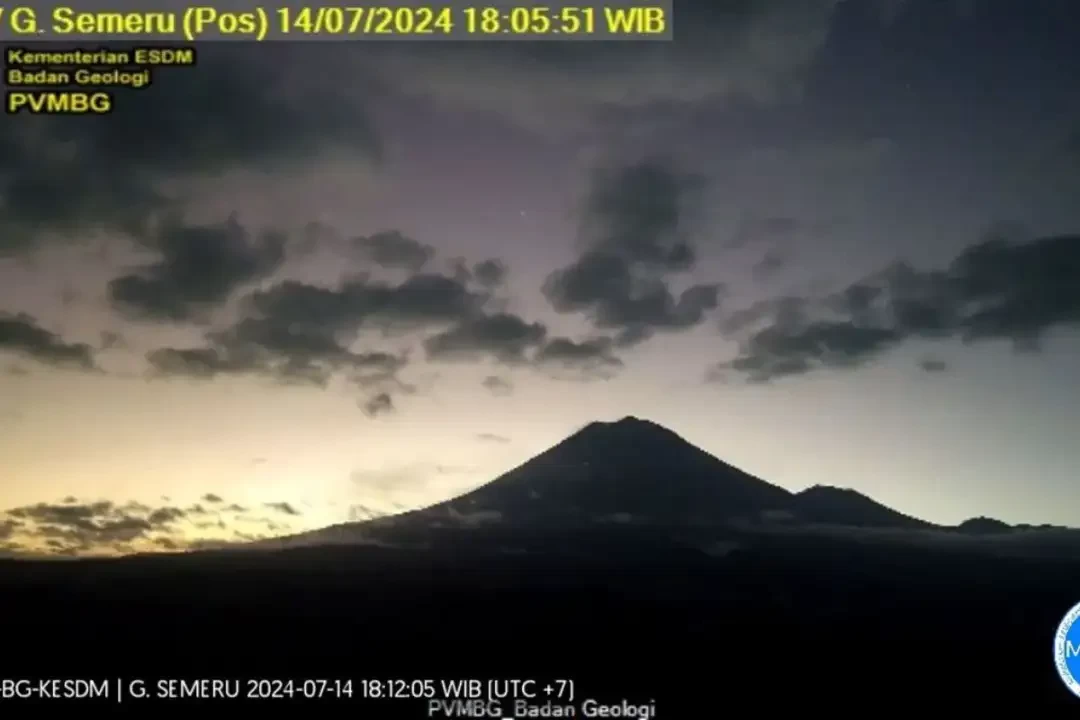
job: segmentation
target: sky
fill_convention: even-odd
[[[1080,382],[1080,98],[1077,11],[1070,2],[1001,0],[687,0],[674,5],[675,41],[642,43],[205,44],[195,69],[163,69],[151,87],[121,95],[109,117],[7,117],[0,140],[0,453],[0,550],[65,554],[170,549],[293,532],[431,504],[486,483],[592,421],[634,415],[663,424],[724,461],[793,491],[820,484],[853,488],[901,511],[943,524],[985,514],[1015,523],[1080,525]]]

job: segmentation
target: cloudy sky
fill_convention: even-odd
[[[1080,524],[1080,337],[1080,109],[1077,10],[1054,0],[726,0],[677,3],[674,43],[423,44],[203,46],[197,69],[162,71],[151,88],[123,95],[109,118],[8,117],[0,142],[0,423],[0,543],[9,549],[58,552],[143,549],[281,533],[431,503],[488,481],[594,419],[651,418],[732,464],[795,491],[817,483],[853,487],[905,512],[943,523],[986,514],[1014,522]]]

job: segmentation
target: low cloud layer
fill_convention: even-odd
[[[268,537],[289,531],[292,527],[289,522],[302,514],[293,506],[285,502],[269,503],[260,511],[234,504],[228,504],[218,495],[206,494],[201,503],[185,506],[167,504],[153,507],[139,502],[120,504],[105,500],[86,502],[70,497],[58,503],[41,503],[13,508],[0,513],[0,551],[10,554],[75,556],[120,554],[196,548],[208,542],[234,541]]]
[[[763,302],[726,317],[722,329],[741,339],[738,357],[715,368],[720,372],[730,371],[754,381],[765,381],[828,369],[855,368],[877,359],[886,352],[912,339],[940,340],[958,338],[968,343],[990,340],[1009,340],[1017,350],[1037,351],[1050,330],[1080,326],[1080,236],[1054,236],[1019,242],[992,237],[963,250],[944,270],[922,271],[899,263],[828,298],[789,297]],[[923,363],[928,372],[944,370],[944,365]]]

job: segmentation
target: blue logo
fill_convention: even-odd
[[[1071,692],[1080,697],[1080,603],[1072,607],[1062,620],[1055,635],[1054,652],[1055,664],[1059,675],[1066,686]]]

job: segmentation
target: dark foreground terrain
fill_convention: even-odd
[[[591,547],[587,555],[560,550],[513,554],[460,547],[452,552],[343,547],[45,563],[9,562],[0,566],[0,599],[6,611],[2,677],[183,677],[352,678],[353,699],[290,702],[309,705],[312,716],[428,717],[424,702],[362,700],[361,679],[523,678],[574,679],[577,695],[655,703],[657,718],[723,718],[781,709],[822,710],[875,718],[901,708],[926,714],[987,708],[1032,716],[1051,707],[1080,712],[1080,704],[1057,679],[1052,660],[1052,638],[1062,615],[1080,599],[1080,562],[1006,559],[921,549],[877,548],[824,539],[759,539],[719,558],[630,532],[621,536],[608,530],[602,537],[563,538],[565,546]],[[130,699],[124,709],[146,708]]]
[[[629,417],[614,423],[592,423],[542,454],[468,494],[404,515],[333,527],[226,551],[105,561],[10,562],[0,566],[0,597],[8,622],[0,679],[53,677],[145,679],[149,694],[159,694],[157,679],[296,679],[294,697],[263,700],[264,705],[307,704],[312,716],[428,717],[425,699],[364,699],[365,690],[395,690],[443,697],[440,681],[467,679],[573,680],[576,698],[655,705],[655,718],[725,718],[786,710],[823,711],[865,718],[905,711],[909,718],[983,709],[1031,717],[1056,706],[1076,714],[1080,705],[1055,675],[1052,648],[1057,624],[1080,597],[1080,567],[1073,531],[1049,529],[1034,532],[984,520],[949,529],[908,517],[850,490],[820,487],[795,494],[742,472],[649,421]],[[309,700],[303,679],[352,680],[352,698]],[[149,699],[128,698],[122,708],[145,712]],[[514,716],[508,702],[497,715]]]

